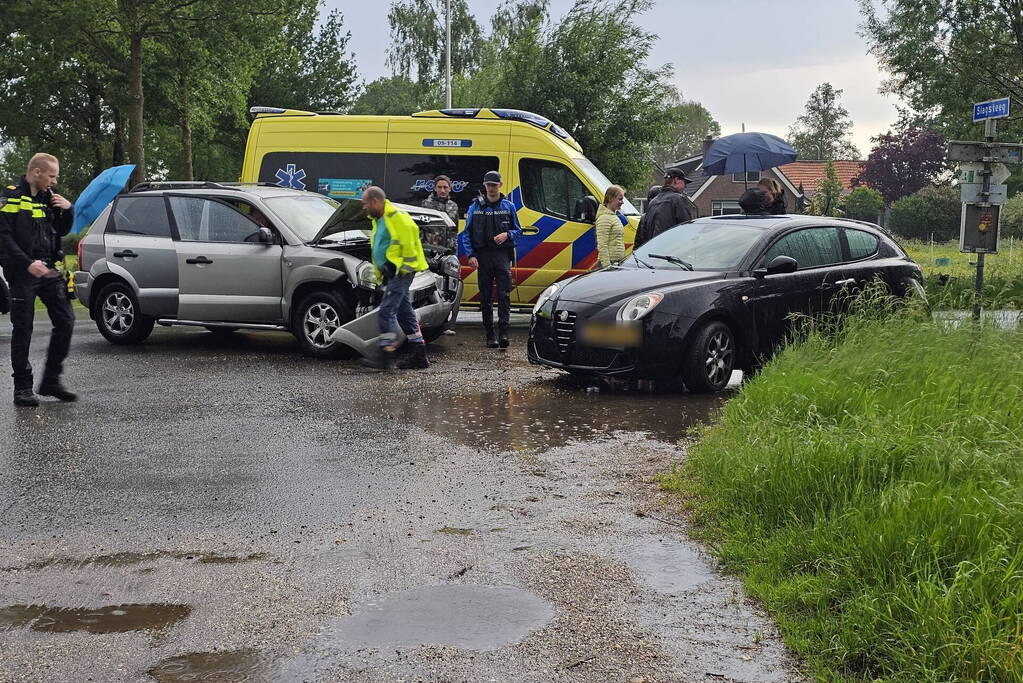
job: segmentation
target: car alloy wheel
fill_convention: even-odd
[[[324,302],[316,302],[307,309],[303,321],[303,331],[309,344],[318,349],[328,349],[335,343],[332,338],[333,333],[342,325],[341,320],[336,308]]]
[[[730,378],[734,364],[734,347],[732,337],[726,329],[718,329],[711,335],[706,347],[706,353],[705,366],[708,383],[713,386],[718,386],[727,383]]]
[[[104,322],[111,333],[119,335],[126,335],[131,329],[135,319],[135,311],[133,303],[127,295],[121,291],[113,290],[105,299],[102,305],[102,313]]]

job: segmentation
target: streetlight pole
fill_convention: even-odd
[[[451,0],[446,0],[446,10],[445,14],[446,26],[446,105],[448,109],[452,108],[451,77]]]

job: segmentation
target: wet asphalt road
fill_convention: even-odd
[[[693,424],[711,420],[722,399],[671,393],[590,392],[524,360],[525,330],[516,329],[508,353],[481,348],[478,330],[468,326],[432,346],[429,371],[383,375],[363,370],[353,361],[323,362],[301,357],[296,342],[286,334],[241,332],[224,342],[202,329],[158,329],[142,347],[112,347],[88,320],[78,322],[66,379],[83,397],[73,405],[47,400],[36,410],[10,405],[11,381],[5,368],[0,385],[0,545],[0,681],[287,681],[296,680],[411,681],[783,681],[800,680],[771,623],[685,534],[683,520],[661,502],[653,476],[685,456],[680,440]],[[46,328],[38,324],[33,358],[41,359]],[[0,322],[4,363],[9,351],[9,323]]]

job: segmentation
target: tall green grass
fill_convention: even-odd
[[[662,477],[662,485],[681,494],[726,567],[742,574],[748,586],[776,616],[789,644],[808,661],[810,671],[820,680],[946,681],[951,680],[1023,681],[1023,334],[968,325],[953,329],[910,310],[879,314],[872,308],[853,316],[839,332],[811,331],[805,340],[786,349],[725,406],[719,423],[703,432],[682,468]]]
[[[947,309],[971,308],[973,302],[977,255],[960,253],[957,243],[942,243],[932,244],[920,241],[907,241],[902,243],[907,252],[922,268],[924,275],[924,284],[929,301],[936,307]],[[1001,242],[1000,253],[985,256],[985,284],[982,301],[986,307],[1023,309],[1023,244],[1018,240],[1010,241],[1005,237]]]

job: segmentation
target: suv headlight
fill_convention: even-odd
[[[544,304],[548,302],[557,292],[559,289],[559,284],[552,284],[540,294],[533,308],[533,315],[536,315]]]
[[[456,255],[447,255],[441,258],[440,263],[441,272],[448,277],[456,278],[460,278],[460,271],[461,265]]]
[[[619,320],[628,322],[640,320],[657,306],[663,299],[663,294],[659,293],[649,293],[634,297],[623,306],[618,312],[617,317]]]
[[[377,271],[373,264],[368,262],[364,262],[357,268],[357,286],[372,290],[375,290],[380,283]]]

